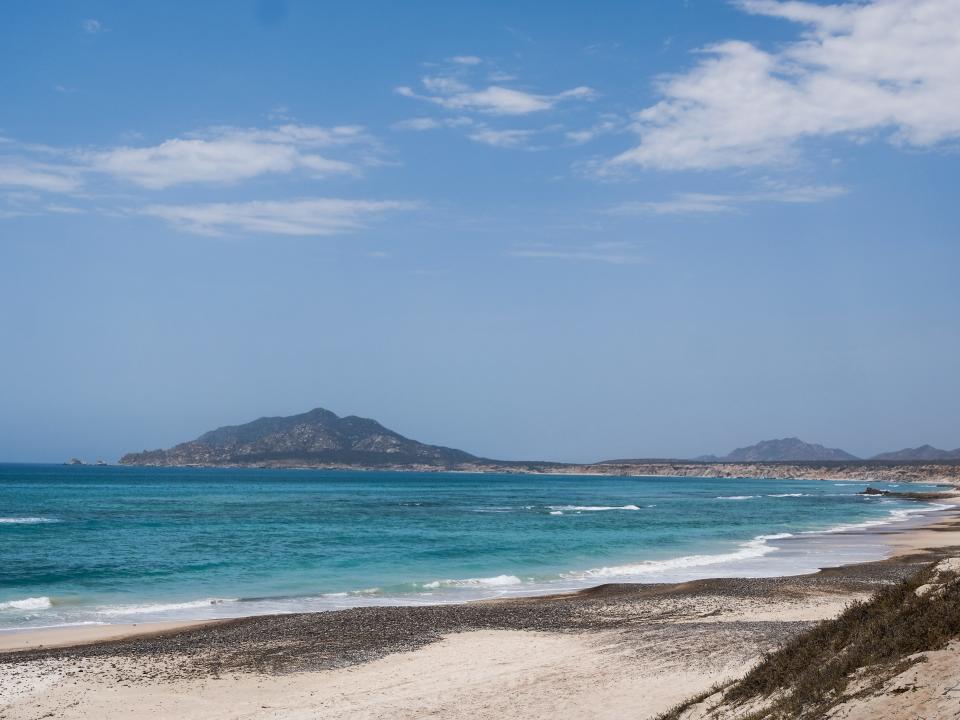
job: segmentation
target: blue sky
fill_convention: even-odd
[[[0,371],[0,459],[34,461],[105,457],[182,442],[212,427],[318,407],[375,418],[409,436],[494,457],[583,461],[626,456],[690,456],[791,434],[863,455],[929,442],[949,449],[960,445],[960,302],[956,151],[960,127],[960,5],[954,0],[885,0],[835,5],[767,0],[576,3],[387,3],[290,2],[10,2],[0,32]]]

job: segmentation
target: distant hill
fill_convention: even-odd
[[[960,459],[960,448],[952,450],[942,450],[928,444],[913,448],[908,448],[893,452],[888,452],[879,454],[870,459],[872,460],[895,461],[927,461],[950,460]]]
[[[448,466],[478,460],[475,456],[459,450],[417,442],[386,428],[375,420],[353,416],[340,417],[328,410],[317,408],[306,413],[285,417],[266,417],[241,425],[221,427],[167,450],[154,450],[124,455],[119,462],[124,465],[171,466],[202,466],[245,465],[297,466],[335,465],[356,466],[388,466],[413,465]]]
[[[840,461],[859,460],[856,456],[836,448],[828,448],[818,444],[807,443],[795,437],[762,441],[754,445],[735,449],[725,456],[719,458],[715,456],[701,456],[696,460],[710,462],[774,462],[797,461]]]

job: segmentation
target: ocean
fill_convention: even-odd
[[[0,630],[103,623],[126,623],[334,609],[364,605],[435,603],[572,590],[608,582],[673,582],[705,577],[762,576],[811,572],[822,566],[878,559],[888,554],[881,533],[869,531],[887,524],[908,523],[943,506],[861,495],[867,483],[827,481],[301,470],[139,468],[0,464]],[[909,490],[934,490],[937,486],[910,484]],[[871,483],[874,487],[897,490],[896,484]]]

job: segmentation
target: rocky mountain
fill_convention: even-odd
[[[857,460],[857,457],[837,448],[828,448],[818,444],[807,443],[795,437],[762,441],[754,445],[735,449],[725,456],[719,458],[715,456],[702,456],[696,460],[711,462],[755,462],[842,461]]]
[[[476,461],[476,457],[459,450],[417,442],[386,428],[375,420],[353,416],[340,417],[325,409],[317,408],[306,413],[285,417],[266,417],[241,425],[221,427],[167,450],[154,450],[124,455],[119,463],[125,465],[170,466],[380,466],[409,466],[414,465],[449,466]]]
[[[907,448],[899,451],[882,453],[870,458],[874,460],[908,462],[919,461],[960,460],[960,448],[952,450],[942,450],[928,444],[913,448]]]

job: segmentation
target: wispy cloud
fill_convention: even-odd
[[[232,231],[247,234],[261,234],[307,236],[321,236],[341,234],[361,229],[371,220],[386,213],[412,210],[420,207],[418,203],[405,201],[357,200],[330,198],[307,198],[287,201],[263,201],[182,205],[151,205],[140,210],[142,214],[163,219],[180,229],[197,234],[219,236]]]
[[[491,115],[524,115],[546,111],[565,101],[592,99],[596,94],[590,87],[581,86],[553,94],[541,94],[495,85],[479,88],[472,87],[452,76],[428,76],[421,79],[424,92],[418,92],[408,86],[397,87],[396,92],[403,96],[427,101],[449,110],[468,111]]]
[[[323,127],[288,124],[265,129],[218,128],[191,136],[171,139],[157,145],[144,147],[125,146],[102,151],[84,152],[79,157],[91,170],[127,180],[149,189],[160,189],[184,183],[231,183],[270,173],[288,173],[299,170],[313,177],[359,172],[359,165],[355,162],[329,158],[319,153],[319,149],[364,142],[368,140],[362,129],[356,126]]]
[[[425,101],[445,110],[458,112],[457,116],[419,117],[401,121],[393,125],[393,129],[422,131],[458,127],[465,128],[465,137],[471,141],[492,147],[529,150],[542,148],[530,144],[534,137],[547,133],[563,133],[563,128],[555,124],[537,128],[497,127],[493,117],[508,117],[541,116],[563,103],[590,100],[596,97],[596,92],[589,87],[581,86],[551,94],[540,93],[504,85],[516,79],[511,75],[490,67],[491,63],[476,56],[456,56],[440,64],[436,72],[421,79],[421,91],[405,85],[395,88],[395,92],[402,96]],[[569,142],[579,143],[587,140],[586,133],[597,134],[606,131],[606,126],[599,124],[578,134],[572,133],[567,137]],[[483,64],[484,72],[478,72],[475,66]]]
[[[800,141],[809,138],[882,132],[893,143],[927,148],[960,136],[960,46],[955,28],[960,27],[960,4],[954,0],[879,0],[833,5],[797,1],[741,0],[737,4],[747,12],[803,24],[807,30],[800,39],[769,53],[748,42],[732,40],[704,48],[704,58],[691,71],[665,78],[659,86],[664,99],[636,114],[633,126],[640,143],[604,164],[606,173],[630,166],[676,170],[758,166],[787,162],[796,156]]]
[[[460,117],[444,118],[420,117],[407,119],[394,123],[391,127],[397,130],[425,131],[442,128],[452,128],[473,125],[474,121],[470,118],[461,116]]]
[[[832,185],[808,186],[775,186],[760,192],[737,194],[679,193],[665,200],[651,201],[629,201],[615,206],[608,212],[624,215],[675,215],[729,213],[741,211],[745,205],[763,203],[815,203],[839,197],[848,193],[848,188]]]
[[[51,193],[65,193],[72,192],[78,189],[81,183],[76,170],[68,166],[61,166],[38,162],[22,158],[13,158],[7,159],[0,157],[0,186],[23,188]]]
[[[529,147],[529,141],[537,132],[530,130],[511,129],[497,130],[485,128],[472,132],[468,135],[469,139],[479,143],[495,147],[504,148],[520,148]]]
[[[637,253],[635,248],[628,243],[611,242],[578,246],[541,244],[518,247],[507,252],[509,256],[520,258],[554,260],[573,261],[619,265],[629,265],[647,262],[647,258]]]
[[[159,190],[187,183],[230,184],[267,174],[287,174],[295,172],[314,179],[341,174],[359,174],[364,167],[379,163],[378,143],[357,126],[322,127],[309,125],[286,124],[263,128],[221,127],[173,138],[154,145],[139,146],[129,145],[98,149],[64,148],[19,143],[6,139],[0,146],[0,185],[25,187],[50,192],[72,192],[91,182],[93,176],[106,176],[152,190]],[[329,157],[331,152],[346,154],[347,158]],[[354,147],[347,153],[346,146]]]
[[[81,23],[81,29],[88,34],[96,34],[104,31],[105,29],[103,25],[99,20],[89,18],[83,20]]]
[[[608,114],[603,116],[600,120],[589,127],[577,130],[566,131],[565,135],[566,139],[573,144],[584,144],[593,140],[600,136],[623,131],[626,124],[625,119],[615,115]]]

